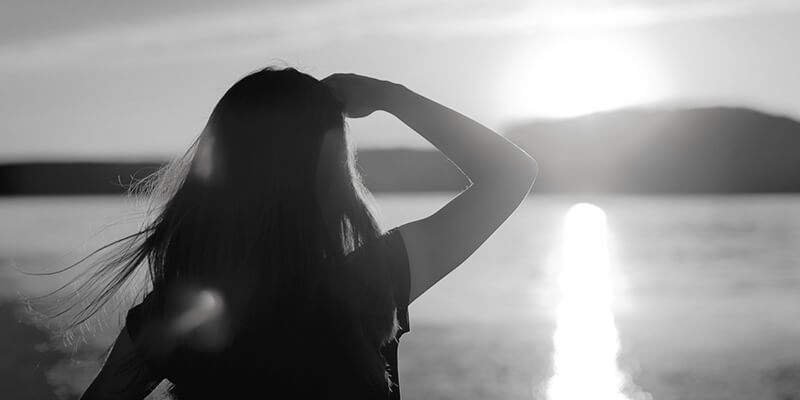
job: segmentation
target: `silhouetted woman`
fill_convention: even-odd
[[[397,348],[399,337],[409,330],[407,306],[474,252],[500,226],[528,194],[538,169],[534,160],[512,143],[481,125],[398,84],[352,74],[335,74],[320,81],[296,70],[266,68],[244,77],[228,90],[215,107],[202,134],[188,152],[151,177],[147,192],[154,200],[151,215],[140,231],[105,248],[112,252],[77,292],[91,299],[78,314],[79,322],[91,317],[143,273],[146,277],[139,304],[126,312],[124,326],[97,377],[83,395],[83,399],[142,399],[165,378],[173,384],[169,393],[179,399],[399,399]],[[355,164],[353,146],[348,142],[344,118],[364,118],[377,110],[391,113],[442,151],[471,180],[471,185],[433,215],[382,232],[371,210],[368,191],[362,186]]]

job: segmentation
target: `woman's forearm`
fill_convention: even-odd
[[[517,177],[527,178],[532,174],[536,174],[536,162],[531,156],[507,139],[475,121],[449,108],[416,93],[399,84],[387,84],[385,91],[381,109],[395,116],[426,139],[449,158],[467,177],[474,184],[492,183]]]

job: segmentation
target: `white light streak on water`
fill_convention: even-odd
[[[606,219],[604,211],[595,205],[581,203],[572,206],[566,214],[564,222],[564,230],[559,277],[560,302],[557,308],[557,325],[554,335],[554,374],[548,383],[547,400],[626,400],[630,399],[621,391],[626,379],[617,366],[617,357],[620,347],[612,307],[612,300]]]

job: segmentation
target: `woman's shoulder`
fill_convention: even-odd
[[[362,298],[358,301],[362,303],[364,298],[386,299],[390,300],[394,307],[399,325],[398,337],[409,330],[408,315],[408,308],[410,296],[410,270],[408,257],[401,231],[397,227],[387,231],[354,251],[347,256],[342,269],[347,272],[337,278],[341,291],[351,297],[355,293],[359,293]]]
[[[393,228],[363,244],[347,255],[344,262],[349,265],[360,265],[363,263],[379,263],[380,266],[394,266],[403,264],[408,262],[406,251],[402,236],[398,228]]]
[[[337,265],[334,272],[345,272],[348,278],[354,277],[368,285],[373,286],[377,284],[392,282],[402,278],[408,271],[408,259],[402,236],[397,228],[393,228],[378,236],[364,243],[344,257],[342,262]]]

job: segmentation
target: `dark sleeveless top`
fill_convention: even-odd
[[[410,294],[410,278],[409,263],[406,248],[402,237],[398,229],[394,228],[385,233],[372,242],[364,245],[346,256],[346,262],[353,270],[366,275],[367,281],[388,281],[396,306],[396,315],[399,327],[393,339],[382,345],[379,349],[385,360],[392,387],[386,394],[385,400],[400,400],[398,361],[398,346],[400,337],[410,330],[408,315],[408,306]],[[143,308],[151,296],[147,295],[141,304],[135,306],[128,311],[126,318],[126,327],[131,338],[137,345],[137,358],[141,360],[153,371],[174,383],[180,372],[170,368],[168,363],[162,363],[148,358],[138,345],[142,331],[146,324]],[[376,252],[365,251],[367,246],[378,246]],[[373,256],[365,256],[369,254],[377,255],[377,259]],[[382,274],[377,277],[371,274]]]

